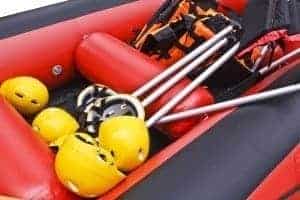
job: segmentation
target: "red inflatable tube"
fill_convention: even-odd
[[[288,53],[289,52],[295,49],[300,47],[300,34],[295,34],[297,35],[288,36],[284,38],[285,49]]]
[[[282,30],[273,31],[269,33],[266,34],[260,38],[248,47],[241,51],[238,55],[238,57],[242,57],[247,53],[251,52],[254,48],[266,45],[267,44],[274,41],[283,40],[283,39],[288,37],[287,32],[288,34],[287,30],[282,29]],[[283,55],[278,55],[279,57]]]
[[[171,111],[174,112],[179,112],[214,103],[214,98],[206,88],[202,87],[198,87],[197,89],[186,98]],[[205,115],[178,121],[174,123],[159,126],[164,130],[173,138],[177,138],[180,137],[188,131],[194,126],[201,120],[207,116]],[[150,115],[152,114],[160,108],[180,91],[190,83],[190,80],[187,78],[177,84],[164,95],[160,98],[147,109],[147,113]]]
[[[243,14],[246,7],[248,3],[248,0],[217,0],[220,12],[221,11],[225,11],[229,9],[232,10],[241,15]]]
[[[70,20],[59,23],[29,32],[5,39],[0,40],[0,82],[11,77],[22,75],[28,75],[36,77],[43,81],[50,87],[56,87],[70,80],[74,72],[73,65],[73,56],[74,50],[85,34],[97,31],[101,31],[109,33],[123,40],[128,40],[132,38],[136,30],[142,28],[144,24],[148,21],[164,0],[141,0],[110,9],[108,9]],[[52,67],[56,65],[62,65],[63,71],[61,75],[55,76],[52,72]]]
[[[278,59],[282,56],[300,47],[300,34],[292,35],[288,35],[288,31],[284,29],[281,30],[273,31],[267,34],[260,38],[251,45],[245,49],[241,51],[238,55],[239,58],[243,57],[246,54],[250,52],[254,49],[258,47],[261,47],[271,42],[277,42],[277,44],[274,49],[273,53],[270,52],[266,57],[263,62],[264,65],[268,64],[269,60],[269,55],[270,57],[272,53],[273,59],[274,60]]]
[[[288,31],[284,29],[281,30],[273,31],[264,35],[264,36],[260,38],[248,47],[241,51],[238,55],[238,57],[242,57],[247,53],[251,52],[254,48],[266,45],[267,44],[274,41],[283,41],[282,44],[282,49],[283,50],[280,50],[285,52],[276,51],[276,48],[275,50],[275,54],[274,59],[276,59],[280,57],[285,53],[291,52],[293,50],[300,47],[300,34],[292,35],[288,35]]]
[[[18,113],[14,108],[1,97],[0,98],[0,142],[0,164],[1,168],[0,173],[0,194],[12,196],[24,199],[43,199],[52,200],[61,199],[59,200],[78,199],[70,193],[61,185],[56,177],[54,170],[54,157],[46,144],[43,143],[32,130],[30,126]]]
[[[164,67],[147,57],[128,45],[107,34],[101,33],[95,33],[84,39],[79,46],[76,53],[76,59],[79,71],[87,78],[93,82],[104,84],[121,93],[131,93],[146,82],[163,71]],[[172,111],[176,112],[213,103],[214,102],[213,98],[206,89],[199,87],[182,102]],[[150,106],[148,110],[150,114],[154,112],[173,97],[177,93],[191,81],[186,78],[161,97],[160,99]],[[171,124],[165,127],[171,136],[176,138],[180,136],[190,129],[200,119],[199,117],[193,120],[178,122],[176,124]]]
[[[260,185],[250,196],[248,199],[250,200],[273,199],[279,199],[300,200],[300,145],[297,145],[293,151],[277,166],[274,170]]]

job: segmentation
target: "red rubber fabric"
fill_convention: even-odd
[[[170,112],[175,113],[188,110],[195,108],[215,103],[214,102],[214,98],[206,88],[202,87],[198,87],[196,90],[187,97]],[[184,120],[176,121],[176,122],[159,126],[163,130],[164,130],[173,138],[179,138],[188,131],[199,122],[207,116],[203,115]],[[149,114],[153,114],[156,111],[163,105],[170,100],[179,92],[188,85],[191,81],[187,78],[177,84],[164,95],[151,105],[148,110],[147,110]]]
[[[286,48],[287,49],[285,50],[289,52],[297,48],[300,48],[300,34],[295,34],[297,35],[288,36],[284,38],[284,43]]]
[[[277,30],[279,31],[274,31],[266,34],[260,38],[248,47],[241,51],[238,55],[238,57],[242,57],[247,53],[251,52],[254,48],[258,47],[263,46],[271,42],[286,38],[287,36],[288,38],[287,31],[288,30]],[[280,54],[279,57],[281,56]]]
[[[222,10],[222,7],[226,9],[224,10],[228,9],[232,10],[241,15],[242,15],[248,3],[248,0],[217,0],[218,3]]]
[[[268,43],[275,41],[282,40],[283,42],[283,46],[282,50],[285,53],[291,52],[293,50],[300,47],[300,34],[290,35],[288,35],[288,31],[283,29],[283,30],[274,31],[269,33],[258,39],[258,40],[248,47],[240,52],[239,51],[238,57],[243,57],[246,53],[251,52],[254,48],[266,45]],[[283,54],[283,52],[277,52],[275,51],[274,59],[281,57]]]
[[[70,193],[61,185],[56,177],[54,170],[54,157],[46,144],[42,142],[32,130],[30,126],[18,113],[14,108],[1,97],[0,98],[0,148],[0,164],[1,168],[0,173],[0,194],[18,197],[24,199],[43,199],[52,200],[61,199],[59,200],[78,199]]]
[[[84,16],[59,23],[29,32],[5,39],[0,40],[0,82],[11,77],[22,75],[28,75],[33,76],[43,81],[50,87],[56,87],[68,81],[72,78],[74,72],[73,61],[74,61],[73,54],[76,47],[82,39],[84,35],[92,32],[99,31],[107,32],[123,40],[128,40],[132,38],[136,30],[142,28],[144,24],[148,21],[164,0],[141,0],[135,2],[97,12]],[[63,68],[63,73],[58,76],[54,76],[52,72],[52,67],[60,64]]]
[[[76,54],[78,69],[84,76],[93,82],[104,84],[121,93],[131,93],[146,82],[163,71],[164,67],[147,57],[128,45],[107,34],[101,33],[95,33],[84,39],[78,48]],[[183,101],[173,111],[185,110],[213,103],[214,100],[209,91],[203,88],[199,87]],[[182,135],[187,131],[202,118],[198,117],[192,120],[177,122],[164,127],[168,132],[170,136],[176,138]],[[149,107],[148,114],[151,114],[167,102],[185,86],[191,81],[189,79],[185,79],[175,86]]]
[[[250,196],[248,199],[250,200],[273,199],[285,199],[290,196],[289,200],[298,199],[299,195],[300,175],[300,145],[298,145],[273,171],[260,185]]]

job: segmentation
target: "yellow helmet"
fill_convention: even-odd
[[[32,125],[33,129],[39,133],[39,135],[43,138],[45,142],[50,143],[56,140],[60,137],[66,135],[73,134],[78,130],[79,126],[79,125],[75,119],[68,113],[62,109],[53,107],[44,110],[37,115],[33,121]]]
[[[0,90],[0,94],[4,96],[19,112],[25,115],[29,115],[34,114],[38,112],[45,107],[48,102],[49,98],[49,94],[46,86],[41,82],[37,79],[30,77],[23,76],[14,78],[4,81],[1,85]]]
[[[55,170],[60,181],[69,189],[80,196],[90,198],[99,196],[108,191],[118,183],[125,178],[125,175],[118,170],[110,153],[103,149],[98,147],[94,138],[84,133],[76,133],[78,134],[68,136],[56,155],[55,164]]]
[[[144,121],[142,119],[130,116],[119,116],[117,117],[113,117],[106,120],[100,125],[99,134],[99,140],[100,146],[107,150],[111,152],[116,162],[117,167],[121,170],[127,172],[135,168],[145,161],[148,155],[149,151],[149,133]]]

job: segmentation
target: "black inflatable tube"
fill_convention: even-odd
[[[48,6],[17,14],[5,17],[0,18],[0,39],[16,35],[56,23],[71,19],[85,15],[94,12],[117,6],[127,3],[132,2],[137,0],[72,0]]]
[[[290,151],[295,145],[299,143],[300,135],[300,114],[300,93],[294,94],[241,108],[220,122],[203,136],[198,139],[180,152],[160,168],[122,197],[129,200],[141,199],[145,200],[156,199],[162,199],[191,200],[195,199],[216,200],[242,200],[247,198],[248,196],[271,171]],[[270,86],[275,88],[298,82],[300,81],[300,65]]]

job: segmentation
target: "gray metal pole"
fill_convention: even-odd
[[[283,56],[275,61],[269,66],[266,66],[259,70],[259,73],[263,75],[268,73],[272,71],[280,65],[289,60],[289,59],[298,55],[300,55],[300,48],[298,48],[294,50],[284,56]]]
[[[239,41],[229,50],[222,56],[213,64],[202,73],[193,81],[171,100],[166,104],[157,112],[146,121],[147,126],[150,127],[154,124],[159,120],[173,108],[184,98],[188,95],[202,83],[208,78],[217,70],[224,65],[224,63],[230,59],[238,50],[240,45]]]
[[[234,29],[232,25],[229,25],[210,39],[206,41],[200,46],[174,64],[157,76],[138,89],[134,92],[133,92],[132,96],[136,97],[140,97],[158,84],[169,76],[176,72],[178,70],[183,66],[187,64],[193,60],[195,58],[201,54],[217,42],[222,39],[229,33]]]
[[[253,72],[254,72],[260,67],[261,63],[266,56],[267,53],[269,49],[269,44],[268,44],[264,46],[263,47],[261,53],[261,55],[256,61],[251,70]]]
[[[228,39],[226,38],[216,44],[204,53],[197,58],[195,60],[185,67],[171,78],[164,83],[152,93],[148,96],[142,101],[142,105],[145,107],[152,103],[153,102],[163,94],[171,88],[178,82],[184,78],[189,73],[193,70],[197,68],[202,63],[214,54],[228,43]]]
[[[237,106],[239,106],[260,101],[285,95],[296,92],[300,91],[300,82],[299,84],[295,84],[290,86],[280,88],[257,94],[247,96],[215,104],[198,108],[196,109],[192,109],[187,111],[171,114],[162,118],[163,119],[159,120],[158,124],[167,123],[175,121],[192,117],[197,116],[202,114],[214,112]]]

